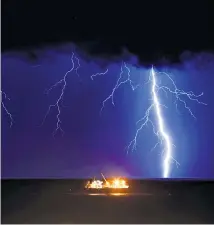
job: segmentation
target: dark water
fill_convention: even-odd
[[[84,186],[84,181],[78,180],[2,180],[2,223],[214,223],[214,182],[179,181],[145,180],[144,181],[136,180],[130,181],[131,188],[128,193],[109,195],[89,195],[82,190]]]

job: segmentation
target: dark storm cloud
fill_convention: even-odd
[[[98,64],[100,68],[105,68],[112,63],[120,63],[123,61],[131,63],[134,66],[139,67],[150,68],[152,65],[160,67],[168,66],[169,67],[173,66],[178,68],[183,65],[190,62],[192,68],[197,69],[208,70],[212,70],[214,59],[214,54],[212,51],[208,52],[204,52],[202,51],[197,53],[189,51],[183,51],[178,57],[178,61],[172,61],[171,57],[161,55],[155,60],[151,62],[146,61],[140,58],[139,54],[136,54],[129,51],[125,46],[121,46],[121,51],[119,52],[105,53],[105,50],[101,53],[94,53],[94,49],[98,44],[92,41],[87,43],[87,41],[80,44],[71,43],[61,44],[54,44],[41,47],[37,47],[27,49],[20,51],[9,51],[6,53],[4,53],[4,56],[14,57],[27,62],[34,66],[39,66],[41,62],[45,60],[45,61],[53,63],[57,59],[54,57],[58,54],[64,54],[70,57],[73,52],[86,62],[88,63],[92,62]]]
[[[97,63],[102,68],[106,68],[109,64],[114,63],[120,63],[123,61],[131,62],[132,64],[137,66],[139,63],[138,57],[128,51],[127,48],[123,47],[120,53],[105,53],[105,52],[98,54],[93,52],[94,45],[97,45],[94,43],[86,42],[78,45],[74,43],[61,44],[49,45],[37,48],[31,48],[20,51],[10,51],[3,54],[6,56],[14,57],[24,61],[28,62],[33,65],[39,65],[40,62],[44,60],[48,61],[53,63],[55,59],[54,58],[54,54],[64,54],[68,55],[68,57],[72,55],[72,53],[73,53],[77,54],[80,58],[89,63],[90,62]]]
[[[214,69],[214,52],[204,52],[196,53],[188,51],[186,51],[180,55],[180,61],[183,63],[188,62],[192,62],[192,67],[193,67],[202,71],[209,71],[209,69],[211,73],[210,75],[211,77]]]

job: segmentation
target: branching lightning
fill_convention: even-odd
[[[49,94],[51,90],[55,88],[60,85],[62,85],[60,94],[55,103],[50,105],[44,118],[42,123],[43,125],[52,108],[56,108],[57,112],[56,119],[56,127],[54,131],[53,130],[53,135],[55,135],[59,130],[62,134],[63,136],[64,132],[61,126],[62,122],[60,118],[62,105],[63,105],[63,99],[67,84],[67,79],[68,75],[74,71],[77,75],[79,77],[78,69],[80,68],[80,62],[79,58],[76,57],[74,53],[72,53],[71,60],[72,65],[71,69],[66,72],[61,80],[60,80],[50,87],[46,92],[46,94]],[[76,68],[75,66],[75,60],[77,64]]]
[[[4,110],[10,119],[10,127],[12,127],[13,123],[13,119],[12,115],[8,110],[5,104],[4,103],[3,98],[6,100],[10,100],[10,98],[8,98],[5,92],[1,91],[0,90],[1,96],[1,104]]]
[[[186,92],[184,90],[178,89],[174,81],[168,73],[162,72],[156,72],[152,66],[150,71],[149,80],[146,84],[151,83],[151,92],[152,102],[146,111],[144,116],[140,119],[137,122],[138,127],[135,134],[134,138],[127,147],[127,154],[129,150],[136,150],[137,146],[137,141],[140,132],[146,125],[151,124],[152,128],[153,128],[153,132],[156,136],[158,140],[152,149],[156,148],[158,145],[162,146],[164,158],[163,157],[162,173],[162,177],[166,178],[170,177],[171,167],[171,163],[175,162],[177,166],[180,165],[173,156],[173,150],[175,146],[171,137],[168,130],[167,131],[166,123],[163,116],[162,107],[167,107],[161,103],[159,93],[160,91],[164,91],[166,94],[169,93],[173,94],[175,97],[175,104],[177,110],[177,103],[181,102],[188,111],[193,118],[196,118],[190,108],[182,97],[186,97],[190,100],[195,101],[200,104],[207,105],[197,99],[204,94],[202,93],[198,95],[195,95],[192,91]],[[118,79],[111,93],[102,103],[101,113],[106,103],[109,99],[113,105],[115,105],[114,100],[114,96],[115,92],[121,85],[127,83],[131,85],[132,91],[142,85],[134,85],[134,83],[131,79],[130,70],[126,64],[127,63],[123,63],[121,67],[121,71]],[[174,88],[172,89],[167,86],[159,86],[157,82],[159,74],[164,74],[168,78]],[[155,122],[152,121],[151,114],[153,110],[155,117]],[[127,71],[127,76],[128,77],[124,78],[124,67]],[[95,74],[94,77],[101,74]]]
[[[131,79],[130,70],[128,66],[127,66],[125,62],[123,62],[121,66],[121,71],[118,79],[115,86],[112,91],[110,95],[103,101],[102,106],[100,112],[101,113],[104,108],[107,101],[111,99],[111,104],[115,106],[114,99],[114,94],[117,89],[122,85],[128,83],[129,83],[133,91],[138,87],[140,86],[138,85],[134,85],[134,83]],[[98,73],[91,76],[92,81],[94,79],[92,78],[100,75],[104,75],[108,72],[108,68],[104,73]],[[127,71],[127,77],[124,81],[123,77],[124,71],[124,67]]]

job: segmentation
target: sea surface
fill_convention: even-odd
[[[86,180],[32,180],[1,180],[2,202],[1,211],[2,209],[1,223],[8,223],[72,223],[214,223],[214,181],[176,180],[129,180],[130,188],[127,192],[121,193],[108,193],[88,192],[84,191],[84,187]]]

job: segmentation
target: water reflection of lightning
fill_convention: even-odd
[[[167,92],[173,94],[175,97],[176,110],[178,101],[180,101],[188,111],[193,118],[196,118],[190,108],[188,107],[186,102],[180,97],[185,96],[190,100],[195,101],[200,104],[207,105],[197,99],[204,94],[195,95],[192,91],[186,92],[180,89],[178,89],[174,81],[169,74],[162,72],[156,72],[152,66],[150,72],[149,79],[149,83],[151,83],[151,88],[152,104],[148,108],[145,113],[145,114],[141,119],[136,122],[139,126],[136,131],[134,138],[127,147],[127,152],[131,149],[132,151],[136,150],[137,142],[138,137],[140,132],[146,125],[151,124],[154,133],[157,137],[158,141],[152,149],[156,148],[159,145],[163,146],[163,150],[164,156],[162,168],[163,168],[162,177],[166,178],[170,177],[171,168],[170,166],[172,162],[175,162],[178,167],[179,163],[174,159],[173,154],[173,149],[175,146],[172,141],[172,139],[169,134],[169,131],[167,131],[165,122],[162,113],[162,107],[167,107],[160,103],[159,91],[164,91],[167,95]],[[110,95],[103,101],[101,111],[102,111],[105,106],[106,102],[111,99],[112,104],[114,105],[114,96],[115,92],[122,84],[129,83],[133,91],[134,90],[141,85],[134,86],[130,76],[130,70],[124,62],[121,68],[121,72],[119,77]],[[164,74],[170,81],[173,87],[173,90],[167,86],[159,86],[157,81],[158,77],[156,76],[159,74]],[[156,119],[157,125],[152,121],[151,114],[152,111],[154,111]],[[126,79],[123,78],[124,72],[123,68],[126,68],[128,74]]]
[[[50,105],[44,118],[42,124],[44,123],[52,108],[56,108],[57,112],[56,119],[56,127],[53,133],[54,136],[58,130],[61,131],[62,134],[64,134],[64,132],[61,126],[62,121],[61,121],[60,117],[61,113],[61,108],[63,103],[63,99],[65,91],[67,84],[67,78],[68,74],[74,71],[74,69],[78,77],[79,77],[78,69],[80,68],[80,61],[72,52],[71,61],[72,65],[71,69],[66,72],[61,80],[60,80],[50,87],[46,92],[46,94],[49,94],[50,91],[59,85],[62,84],[62,86],[60,94],[55,103]],[[75,67],[75,60],[77,63],[77,67]]]
[[[1,96],[1,104],[4,110],[10,119],[10,127],[12,127],[13,123],[13,119],[12,115],[8,110],[4,103],[3,98],[4,96],[4,99],[9,100],[11,99],[9,98],[8,98],[5,92],[1,91],[0,90]]]

